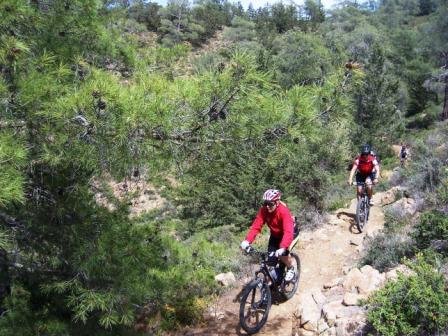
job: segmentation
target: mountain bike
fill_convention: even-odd
[[[367,193],[366,183],[364,182],[354,182],[353,184],[357,186],[362,186],[362,189],[360,195],[358,196],[358,200],[356,210],[355,222],[358,229],[361,234],[363,230],[363,229],[367,223],[369,217],[370,209],[369,199]]]
[[[260,268],[256,271],[253,279],[246,285],[242,291],[240,304],[239,319],[241,327],[249,334],[253,334],[259,331],[263,327],[267,320],[272,303],[274,295],[279,296],[282,300],[287,300],[293,297],[297,290],[300,276],[300,259],[296,254],[291,253],[293,264],[296,270],[296,276],[290,281],[285,281],[286,267],[275,255],[275,252],[261,252],[250,246],[246,252],[249,254],[256,255],[260,260]]]

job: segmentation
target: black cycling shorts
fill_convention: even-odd
[[[363,175],[358,172],[357,173],[355,177],[357,183],[364,182],[366,182],[367,179],[370,179],[372,183],[372,181],[376,178],[376,173],[374,170],[371,174],[367,175]]]
[[[281,239],[283,238],[275,237],[271,235],[269,239],[268,246],[268,252],[274,252],[280,248]],[[288,255],[289,253],[288,249],[287,251],[286,249],[285,255]]]

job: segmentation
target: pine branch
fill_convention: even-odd
[[[312,121],[314,121],[317,119],[324,117],[324,116],[329,114],[331,110],[335,107],[336,104],[334,100],[333,101],[333,102],[327,106],[324,110],[313,118]],[[340,84],[340,88],[342,92],[343,91],[346,89],[347,82],[350,77],[350,72],[346,72],[346,73],[343,78],[343,79]],[[335,88],[334,93],[335,95],[337,92]]]
[[[0,129],[5,128],[21,128],[26,126],[26,122],[22,120],[18,121],[0,121]]]
[[[159,126],[152,129],[149,135],[152,139],[164,141],[168,140],[185,142],[198,143],[202,141],[211,142],[216,142],[216,140],[203,140],[197,137],[193,137],[198,131],[208,126],[211,122],[215,121],[220,118],[225,119],[227,115],[226,108],[235,96],[240,90],[240,88],[234,89],[221,105],[219,99],[215,101],[200,115],[203,120],[208,114],[209,118],[208,121],[204,121],[198,124],[190,130],[183,131],[178,133],[168,134]],[[227,139],[223,138],[217,141],[226,142],[232,141],[232,139]],[[220,105],[220,109],[216,108]]]
[[[0,220],[4,222],[8,227],[13,228],[19,228],[24,229],[25,227],[25,225],[23,223],[16,219],[2,212],[0,212]]]

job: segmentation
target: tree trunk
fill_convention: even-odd
[[[8,260],[7,253],[4,249],[0,248],[0,316],[4,313],[4,309],[2,306],[3,302],[6,297],[10,295],[11,291],[11,281],[9,273]]]
[[[443,82],[445,83],[444,98],[444,102],[443,109],[441,113],[441,120],[445,120],[448,119],[448,72],[443,73]],[[442,52],[442,54],[444,61],[444,65],[443,67],[446,71],[448,68],[448,51]]]
[[[444,102],[443,109],[441,115],[441,120],[445,120],[448,119],[448,74],[447,74],[444,76],[445,88]]]

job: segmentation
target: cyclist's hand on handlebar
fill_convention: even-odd
[[[378,178],[376,178],[373,180],[373,184],[378,184]]]
[[[249,252],[251,247],[249,242],[246,240],[244,240],[240,245],[241,249],[247,252]]]
[[[283,256],[283,255],[285,252],[286,251],[285,248],[281,248],[277,250],[276,249],[275,256],[278,257]]]
[[[347,183],[350,187],[352,184],[352,180],[347,180]]]

